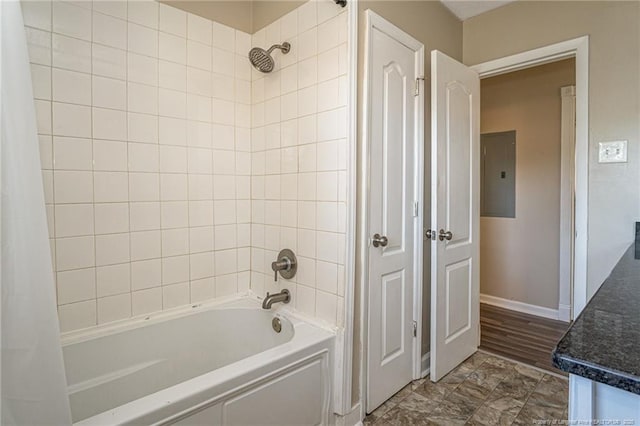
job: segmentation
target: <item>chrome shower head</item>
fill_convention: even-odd
[[[270,73],[274,68],[275,63],[271,53],[274,49],[280,49],[285,55],[289,52],[291,47],[288,42],[284,42],[281,46],[277,44],[272,46],[267,50],[257,47],[251,49],[249,53],[249,58],[252,65],[259,71],[263,73]]]

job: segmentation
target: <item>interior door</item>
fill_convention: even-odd
[[[422,244],[421,233],[416,225],[419,221],[418,212],[414,205],[418,198],[418,178],[419,139],[421,120],[417,115],[419,98],[416,94],[415,80],[423,66],[423,45],[376,15],[375,24],[368,26],[368,83],[367,103],[369,111],[366,129],[369,150],[369,206],[368,217],[369,255],[368,278],[367,413],[372,411],[413,379],[413,367],[416,344],[414,317],[414,280],[418,279],[415,266],[416,243]]]
[[[437,381],[476,351],[479,343],[479,248],[480,148],[479,125],[480,92],[479,77],[476,72],[438,51],[431,51],[432,124],[432,216],[431,319],[430,377],[432,381]]]

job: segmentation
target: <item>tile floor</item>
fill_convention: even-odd
[[[437,383],[433,383],[427,378],[409,384],[372,413],[365,418],[364,425],[533,425],[538,420],[567,420],[568,380],[547,374],[535,369],[481,352],[477,352]]]

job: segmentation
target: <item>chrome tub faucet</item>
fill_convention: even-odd
[[[283,289],[280,293],[270,294],[267,291],[267,294],[263,301],[262,306],[263,309],[270,309],[274,303],[284,303],[286,304],[290,302],[291,296],[289,290]]]

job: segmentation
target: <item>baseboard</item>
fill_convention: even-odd
[[[571,311],[571,306],[569,305],[565,305],[561,304],[559,305],[558,314],[558,320],[566,322],[570,322],[571,318],[570,319]]]
[[[423,378],[427,376],[430,372],[430,352],[426,353],[427,354],[422,355],[421,362],[421,377]]]
[[[335,414],[334,421],[335,426],[362,426],[363,416],[360,403],[358,403],[354,406],[353,406],[350,412],[344,416]]]
[[[480,294],[480,302],[483,303],[499,307],[524,313],[556,320],[560,320],[559,310],[525,303],[517,301],[505,299],[485,294]]]

